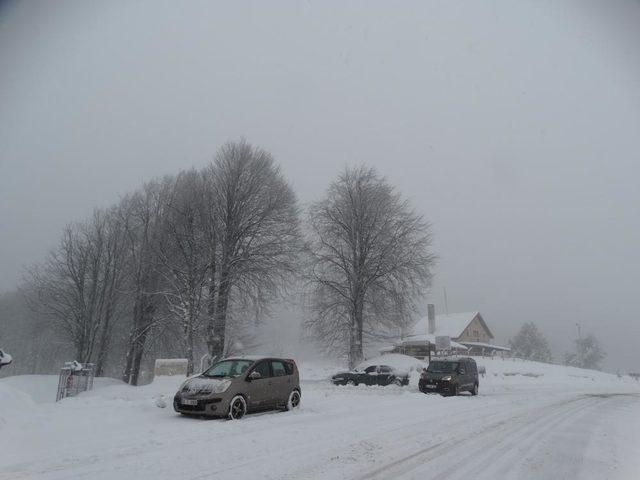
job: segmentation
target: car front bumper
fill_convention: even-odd
[[[436,393],[444,395],[449,395],[454,393],[455,389],[455,384],[448,381],[439,380],[435,381],[427,381],[421,380],[419,383],[419,390],[424,393]]]
[[[195,415],[218,416],[223,416],[227,415],[229,408],[228,401],[225,402],[223,398],[218,397],[196,398],[183,396],[177,393],[174,397],[173,406],[175,411],[179,413]]]

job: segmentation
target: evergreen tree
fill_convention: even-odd
[[[524,324],[519,331],[510,341],[513,355],[523,359],[538,361],[547,363],[552,361],[552,355],[547,340],[532,321]]]
[[[599,343],[596,337],[591,334],[584,338],[575,340],[577,351],[565,353],[564,360],[566,365],[582,368],[599,370],[601,361],[605,358],[606,355]]]

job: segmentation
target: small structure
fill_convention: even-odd
[[[57,393],[56,402],[64,398],[75,396],[79,393],[93,389],[94,373],[94,364],[88,363],[82,364],[76,361],[72,362],[66,362],[60,373]]]
[[[156,359],[154,369],[154,376],[168,376],[179,375],[186,376],[188,369],[188,359]]]
[[[393,352],[402,353],[420,358],[428,357],[429,351],[438,353],[435,347],[436,337],[447,337],[451,338],[449,353],[462,353],[470,355],[493,355],[497,353],[503,354],[511,352],[509,348],[493,344],[493,334],[479,312],[473,312],[435,315],[433,305],[428,305],[428,316],[418,321],[410,334],[403,337],[390,349],[385,350]]]

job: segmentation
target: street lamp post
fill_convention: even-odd
[[[577,358],[579,366],[582,367],[582,355],[581,334],[581,325],[578,323],[576,323],[577,331],[578,335],[577,344]]]

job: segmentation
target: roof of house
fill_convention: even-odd
[[[419,335],[414,335],[408,336],[401,340],[396,343],[396,345],[402,345],[406,346],[413,345],[425,345],[427,341],[435,345],[436,341],[435,339],[435,335],[427,334],[423,334]],[[454,341],[451,341],[451,348],[458,350],[468,350],[468,347]]]
[[[462,344],[468,347],[482,347],[491,349],[499,351],[507,351],[507,352],[511,351],[511,348],[502,346],[484,343],[480,342],[462,341],[461,342]]]
[[[435,336],[448,336],[452,338],[459,338],[472,320],[477,316],[487,331],[490,337],[494,337],[478,311],[471,312],[435,315],[435,323],[436,325]],[[422,335],[428,333],[428,319],[425,317],[418,321],[414,327],[411,335],[407,336],[407,338],[417,335]]]

